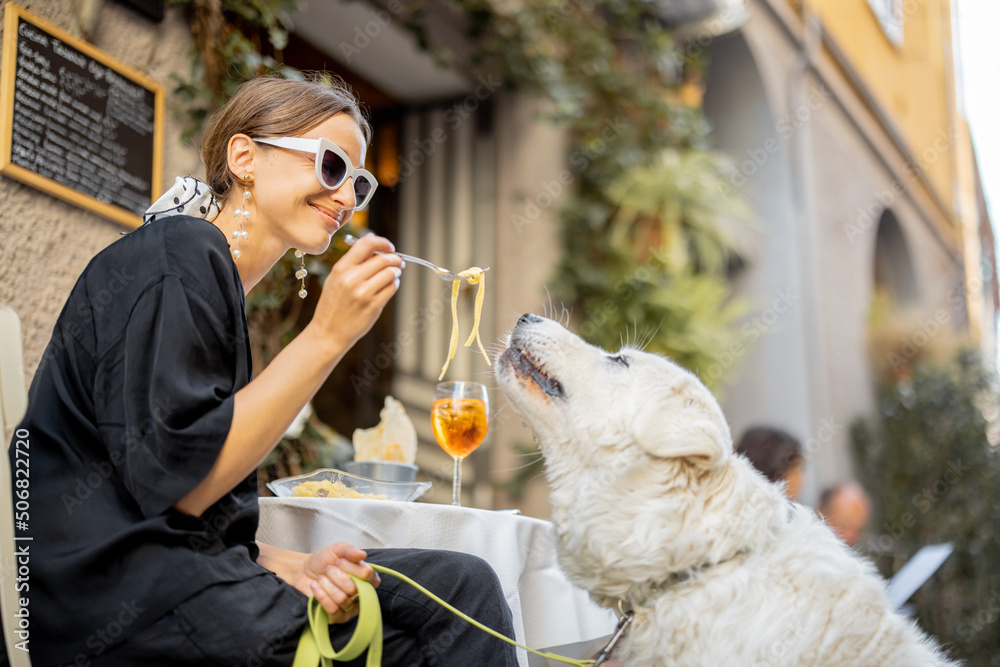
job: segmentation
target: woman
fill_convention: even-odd
[[[352,573],[377,585],[386,625],[384,665],[515,665],[514,651],[454,618],[398,581],[381,581],[365,558],[406,572],[477,618],[511,636],[510,614],[493,571],[480,560],[458,554],[395,550],[366,553],[342,542],[305,555],[253,542],[258,519],[256,469],[345,353],[371,327],[398,287],[402,264],[389,240],[372,235],[360,239],[331,270],[310,323],[252,382],[243,297],[290,247],[315,255],[326,251],[332,236],[375,189],[374,179],[362,169],[370,131],[351,93],[335,83],[259,79],[248,82],[208,123],[202,151],[214,200],[199,183],[187,178],[157,202],[142,227],[97,254],[74,287],[32,383],[28,412],[21,426],[30,440],[31,522],[19,535],[31,538],[30,604],[33,665],[290,665],[304,624],[307,595],[315,595],[330,616],[334,646],[344,645],[357,614]]]

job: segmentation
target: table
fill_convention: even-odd
[[[271,545],[302,552],[311,552],[337,541],[344,541],[361,548],[423,548],[459,551],[479,556],[491,564],[497,574],[512,612],[517,641],[536,649],[584,642],[588,645],[614,632],[617,619],[612,611],[598,607],[584,591],[573,586],[557,564],[555,526],[547,521],[501,512],[426,503],[406,503],[383,500],[318,498],[260,498],[261,521],[256,538]],[[547,664],[522,650],[518,649],[520,665]]]

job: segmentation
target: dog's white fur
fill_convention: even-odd
[[[890,610],[883,581],[868,562],[855,555],[809,509],[789,501],[742,457],[733,454],[729,427],[715,399],[696,377],[661,356],[628,348],[616,354],[593,347],[552,321],[529,314],[520,319],[496,365],[496,376],[509,401],[540,438],[559,538],[559,561],[571,580],[606,608],[622,603],[635,610],[635,619],[615,657],[626,667],[900,666],[954,665],[908,620]]]

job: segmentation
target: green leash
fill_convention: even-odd
[[[346,662],[359,656],[368,648],[366,667],[381,667],[383,632],[382,618],[377,595],[373,586],[369,583],[353,575],[348,575],[355,581],[358,591],[359,616],[355,631],[345,646],[339,652],[333,648],[329,632],[329,616],[314,596],[310,596],[307,608],[307,623],[300,638],[292,667],[332,667],[332,661]]]
[[[382,622],[381,611],[374,587],[366,581],[349,574],[357,585],[359,612],[357,626],[351,638],[340,652],[333,649],[328,630],[330,618],[315,597],[310,597],[308,604],[308,622],[300,638],[293,667],[333,667],[332,661],[344,662],[356,658],[368,648],[366,667],[381,667],[382,645]],[[594,660],[580,660],[535,650],[520,644],[471,618],[408,577],[389,568],[374,564],[368,564],[376,571],[399,578],[467,622],[495,637],[539,656],[578,667],[584,667],[594,664]]]

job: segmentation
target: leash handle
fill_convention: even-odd
[[[357,624],[354,632],[344,647],[339,652],[333,648],[329,631],[329,616],[315,597],[310,595],[307,608],[307,623],[301,635],[292,667],[332,667],[332,661],[344,662],[359,657],[367,648],[366,667],[381,667],[383,639],[383,627],[381,611],[374,585],[353,575],[349,574],[357,586],[359,611]]]
[[[307,623],[301,635],[292,667],[333,667],[333,661],[344,662],[358,657],[367,649],[366,667],[381,667],[383,632],[381,610],[376,592],[372,584],[353,575],[349,575],[357,586],[359,611],[358,620],[355,632],[340,651],[334,650],[329,634],[329,617],[314,595],[309,598],[307,610]],[[398,578],[416,589],[449,611],[481,630],[501,640],[539,656],[578,667],[590,667],[596,663],[592,660],[579,660],[555,654],[538,651],[517,642],[484,625],[454,607],[402,573],[380,565],[368,563],[374,570]]]

